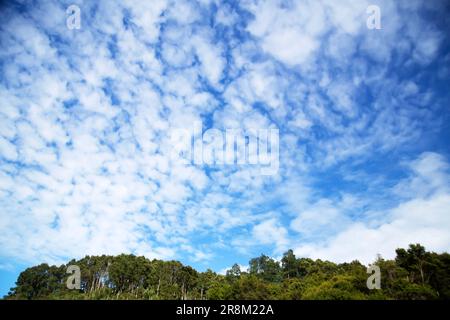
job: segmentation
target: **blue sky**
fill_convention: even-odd
[[[57,264],[86,255],[132,253],[154,258],[179,260],[202,271],[209,267],[220,273],[235,262],[245,266],[250,258],[265,253],[277,258],[290,247],[298,256],[326,259],[339,262],[357,259],[370,264],[378,254],[392,259],[395,248],[418,242],[437,252],[450,250],[449,116],[450,78],[449,6],[447,1],[214,1],[11,1],[0,7],[0,294],[5,294],[25,267],[44,262]],[[278,137],[269,150],[277,150],[277,171],[262,175],[262,164],[209,165],[183,161],[183,155],[174,155],[173,132],[179,129],[191,130],[200,122],[204,131],[251,130],[277,130]],[[68,29],[66,9],[73,4],[81,10],[80,29]],[[367,28],[368,6],[377,5],[381,13],[381,29]]]

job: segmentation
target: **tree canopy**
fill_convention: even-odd
[[[405,249],[397,249],[395,260],[385,260],[380,257],[374,262],[381,269],[381,290],[368,290],[366,283],[368,276],[365,266],[357,261],[338,264],[328,261],[297,258],[292,250],[288,250],[279,261],[264,255],[249,260],[249,271],[243,271],[238,264],[234,264],[223,276],[210,270],[200,272],[177,261],[150,260],[142,256],[123,254],[116,256],[87,256],[79,260],[72,260],[62,266],[51,266],[43,264],[26,269],[19,276],[14,287],[4,299],[196,299],[224,299],[228,300],[239,299],[321,299],[450,299],[450,254],[429,252],[419,244],[414,244]],[[66,282],[69,276],[66,272],[68,265],[78,265],[81,271],[80,290],[66,288]]]

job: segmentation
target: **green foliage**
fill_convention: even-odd
[[[259,278],[269,282],[277,282],[281,281],[281,268],[278,262],[271,258],[263,254],[260,257],[251,259],[249,263],[249,274],[255,275]]]
[[[249,260],[249,273],[241,271],[239,264],[234,264],[224,276],[209,270],[200,272],[177,261],[150,260],[144,257],[123,254],[116,256],[87,256],[79,260],[71,260],[66,265],[54,266],[43,264],[24,270],[5,299],[215,299],[220,300],[241,299],[246,300],[285,299],[289,300],[310,299],[319,300],[406,299],[410,300],[443,299],[450,299],[450,254],[427,252],[423,246],[415,244],[406,249],[396,249],[396,260],[385,260],[380,257],[374,262],[381,270],[381,290],[368,290],[366,283],[368,276],[365,266],[357,261],[339,264],[327,261],[297,258],[292,250],[285,252],[280,262],[265,255]],[[81,290],[66,289],[67,276],[66,271],[68,265],[78,265],[81,271]]]
[[[281,261],[282,265],[282,268],[283,278],[291,279],[289,278],[299,277],[300,275],[299,265],[295,255],[291,249],[284,253],[284,254]]]
[[[227,270],[226,273],[226,279],[231,283],[236,282],[234,281],[238,280],[241,275],[241,270],[239,265],[238,264],[234,264],[231,269]]]
[[[307,286],[305,281],[299,278],[289,278],[283,282],[283,290],[280,299],[289,300],[301,300],[304,292]]]
[[[8,296],[18,299],[38,299],[45,298],[51,294],[56,294],[64,289],[64,267],[48,266],[48,264],[42,264],[37,266],[29,268],[20,274],[16,283],[16,287],[11,290]]]
[[[206,293],[206,298],[212,300],[227,300],[232,299],[232,285],[227,282],[223,277],[218,276],[217,278],[212,281]]]
[[[366,299],[366,295],[362,292],[358,290],[356,284],[357,280],[355,276],[342,275],[338,275],[329,280],[322,283],[318,286],[310,287],[306,289],[302,297],[303,299],[308,300],[362,300]]]
[[[252,274],[241,276],[232,286],[232,292],[231,297],[232,299],[247,300],[266,300],[270,298],[270,292],[266,281],[262,280],[259,276]]]

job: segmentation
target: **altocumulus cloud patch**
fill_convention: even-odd
[[[434,251],[450,250],[448,209],[450,204],[448,152],[448,95],[449,64],[448,13],[445,1],[360,1],[111,1],[61,1],[11,2],[0,8],[0,45],[0,266],[46,262],[54,263],[89,254],[133,253],[153,258],[178,259],[205,269],[208,265],[218,270],[262,252],[278,257],[291,247],[298,255],[340,261],[358,259],[367,264],[379,253],[390,258],[396,249],[417,241]],[[277,130],[279,140],[267,148],[279,151],[277,171],[269,175],[261,174],[260,162],[242,161],[219,165],[208,162],[187,161],[181,153],[174,157],[172,133],[180,128],[190,130],[199,123],[203,126],[191,140],[200,138],[204,131],[242,130],[243,150],[236,146],[236,154],[250,159],[259,149],[245,149],[257,130]],[[368,6],[380,7],[381,28],[368,28]],[[66,10],[72,5],[79,9],[80,23],[69,29],[67,19],[77,11]]]

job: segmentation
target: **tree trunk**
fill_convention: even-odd
[[[422,264],[420,266],[420,272],[422,281],[422,285],[424,285],[424,281],[425,283],[424,278],[424,274]]]
[[[158,283],[156,296],[159,297],[160,286],[161,282],[161,278],[159,278]]]

